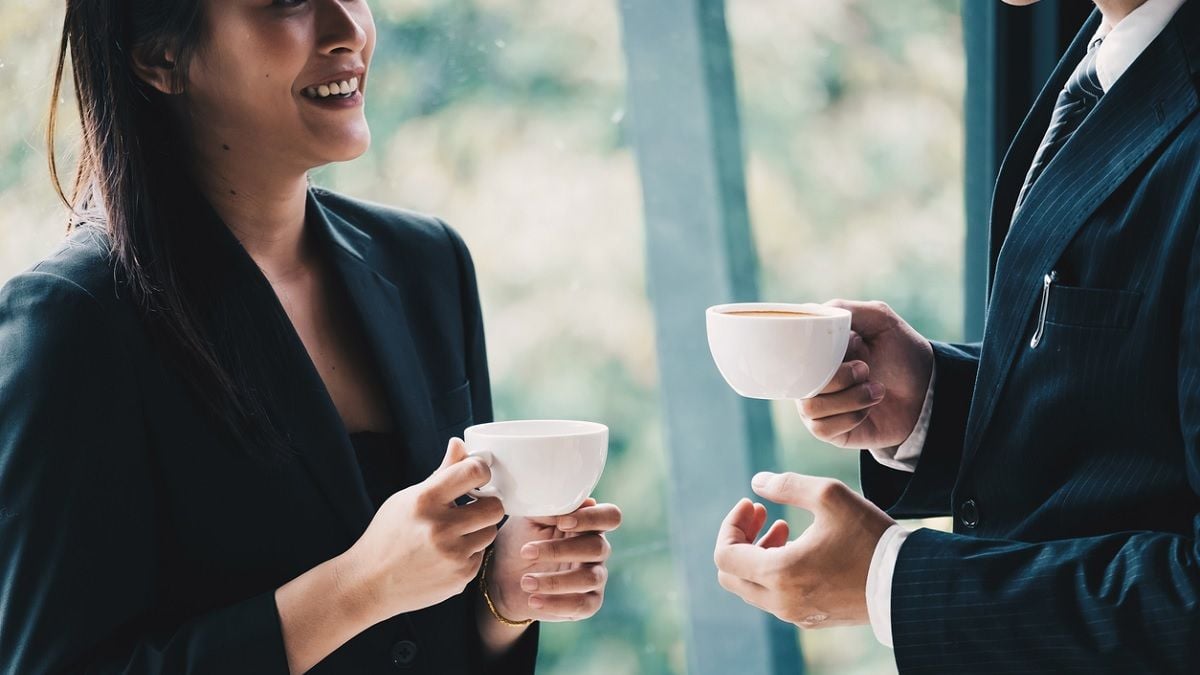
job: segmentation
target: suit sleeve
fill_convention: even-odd
[[[1194,244],[1182,312],[1177,390],[1182,438],[1180,464],[1194,497],[1179,507],[1191,510],[1191,528],[1187,533],[1127,531],[1092,537],[1032,543],[979,539],[922,529],[912,533],[901,548],[892,585],[892,623],[897,662],[902,673],[957,673],[986,668],[989,672],[1200,673],[1200,538],[1200,437],[1200,305],[1200,241]]]
[[[485,423],[494,420],[481,305],[473,262],[467,247],[457,232],[443,223],[455,249],[460,277],[468,375],[471,385],[473,413],[475,423]],[[478,585],[471,583],[466,594],[469,600],[465,605],[470,613],[468,619],[472,639],[473,658],[477,672],[507,675],[532,674],[535,670],[539,638],[539,624],[534,622],[508,652],[491,662],[484,658],[482,641],[478,634],[474,610],[478,601],[477,593]]]
[[[156,505],[154,472],[144,433],[135,372],[110,318],[90,294],[67,279],[36,271],[14,278],[0,293],[0,673],[11,675],[35,673],[288,673],[281,631],[272,592],[184,621],[155,614],[156,598],[161,597],[163,579],[159,576],[162,526]]]
[[[933,346],[937,373],[929,431],[913,474],[880,465],[868,451],[862,451],[860,459],[860,474],[864,496],[896,518],[918,518],[949,515],[951,508],[950,496],[960,464],[969,409],[979,362],[980,344],[960,345],[934,342]]]

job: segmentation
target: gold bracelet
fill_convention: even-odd
[[[479,581],[480,589],[484,600],[489,610],[496,620],[505,625],[511,627],[525,627],[532,623],[534,619],[526,619],[522,621],[514,621],[507,618],[500,614],[492,600],[488,591],[487,584],[487,572],[491,561],[494,555],[494,549],[489,547],[486,551],[482,565]]]

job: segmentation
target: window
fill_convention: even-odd
[[[314,172],[314,182],[357,196],[440,215],[463,234],[475,258],[483,298],[498,418],[571,417],[607,422],[612,431],[609,462],[599,495],[622,506],[627,522],[613,537],[612,576],[604,610],[589,622],[544,626],[539,673],[700,673],[687,659],[688,611],[697,607],[673,557],[672,537],[680,536],[680,514],[670,512],[668,455],[656,347],[655,314],[647,289],[645,197],[630,116],[638,114],[626,88],[630,6],[647,0],[372,0],[379,35],[368,108],[374,141],[366,157]],[[925,334],[948,340],[962,336],[964,217],[963,137],[964,60],[960,3],[956,0],[745,0],[723,3],[729,43],[741,125],[720,130],[741,139],[746,194],[763,298],[814,302],[837,297],[885,299]],[[45,177],[40,130],[62,9],[50,3],[10,2],[0,6],[0,180],[0,275],[5,280],[54,247],[65,220]],[[807,632],[799,641],[810,673],[880,673],[894,668],[891,654],[866,629]],[[857,482],[857,455],[812,441],[789,404],[772,407],[778,466]],[[720,0],[688,0],[712,16]],[[703,535],[711,541],[718,523],[712,520]]]

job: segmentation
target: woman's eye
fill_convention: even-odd
[[[306,3],[308,0],[273,0],[273,6],[283,7],[285,8],[296,7]]]

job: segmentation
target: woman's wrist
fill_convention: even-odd
[[[511,648],[527,630],[532,623],[532,618],[523,613],[516,613],[505,604],[503,593],[494,573],[492,553],[490,550],[485,556],[477,583],[476,618],[485,653],[488,658],[497,658]]]
[[[334,590],[332,600],[336,607],[335,612],[365,629],[387,618],[378,609],[377,585],[372,582],[370,573],[351,548],[328,562],[332,584]]]
[[[354,575],[347,566],[348,560],[340,556],[315,567],[277,589],[275,595],[290,672],[295,673],[306,672],[343,644],[373,624],[371,609],[373,604],[364,587],[352,581]]]

